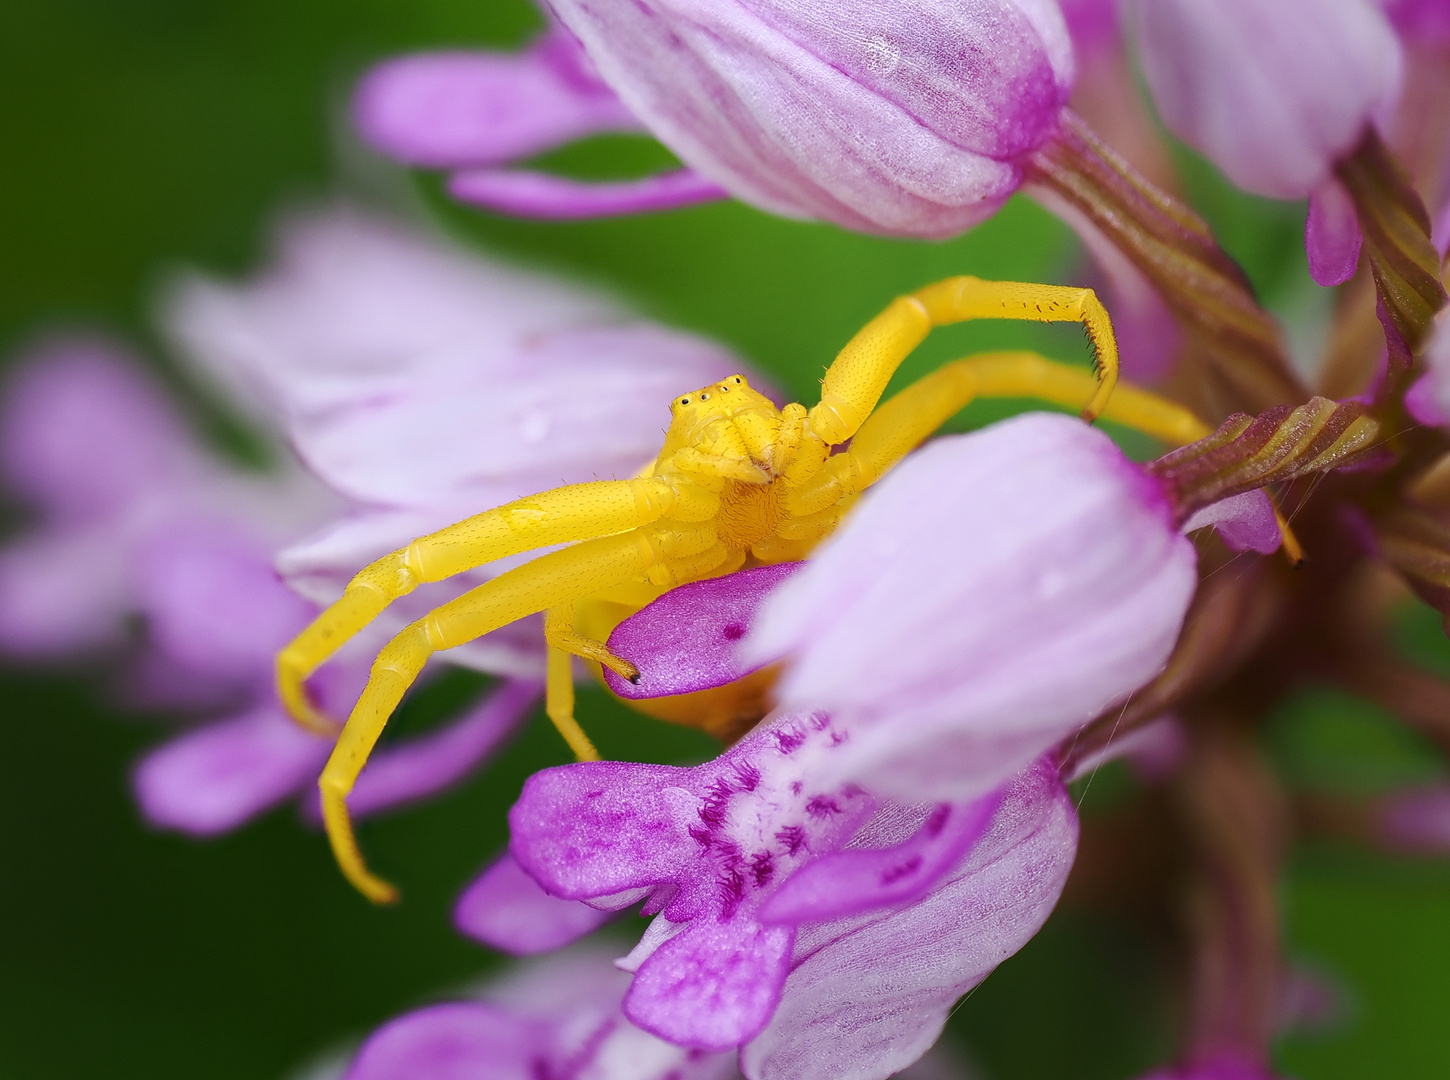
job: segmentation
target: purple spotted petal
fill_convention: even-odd
[[[677,1044],[708,1050],[726,1050],[751,1039],[764,1028],[778,1004],[789,967],[794,928],[764,926],[738,920],[723,923],[705,918],[660,946],[637,974],[624,1001],[625,1014],[641,1028]]]
[[[586,899],[657,884],[671,876],[681,860],[685,833],[670,805],[659,793],[685,781],[687,769],[617,762],[588,762],[539,772],[527,781],[520,799],[510,813],[511,853],[521,866],[553,895],[573,899]]]
[[[454,925],[463,933],[489,946],[516,956],[534,955],[558,949],[592,932],[610,919],[611,913],[599,910],[579,901],[558,899],[549,895],[521,869],[510,855],[505,854],[468,887],[460,897],[453,911]]]
[[[481,704],[439,730],[392,745],[372,755],[347,800],[354,819],[421,799],[448,788],[468,776],[522,721],[540,697],[541,685],[531,680],[511,680],[504,683]],[[306,811],[312,820],[321,820],[317,793],[309,792]]]
[[[789,928],[763,926],[755,916],[763,899],[806,860],[844,845],[871,813],[875,803],[860,787],[824,788],[816,781],[822,761],[839,752],[849,738],[824,715],[778,715],[715,760],[691,769],[596,761],[551,769],[530,778],[510,815],[512,853],[523,868],[552,894],[616,908],[648,896],[645,913],[659,913],[627,960],[640,991],[629,1011],[638,1024],[687,1046],[722,1046],[747,1037],[764,1022],[777,992],[783,955],[789,955]]]
[[[748,1080],[838,1080],[842,1077],[882,1080],[916,1061],[936,1040],[954,1004],[1037,932],[1055,905],[1072,865],[1077,843],[1077,816],[1050,760],[1042,760],[1013,779],[983,838],[943,881],[924,898],[888,915],[873,913],[800,927],[782,1000],[766,1030],[741,1051],[741,1068]],[[886,807],[857,840],[880,847],[906,839],[895,808]]]
[[[480,991],[480,1000],[424,1008],[387,1024],[362,1045],[346,1080],[739,1080],[733,1054],[709,1054],[670,1045],[627,1022],[620,1005],[630,978],[612,966],[610,953],[599,949],[576,948],[544,960],[514,965]]]
[[[760,918],[767,923],[795,923],[831,920],[869,910],[914,901],[935,885],[981,837],[1002,800],[1002,792],[994,792],[968,804],[939,803],[911,839],[895,847],[870,849],[852,848],[822,856],[795,873],[762,906]]]
[[[353,120],[361,136],[376,148],[410,165],[455,168],[500,163],[532,156],[550,148],[601,131],[639,130],[639,123],[604,84],[586,80],[560,63],[557,53],[573,39],[557,31],[524,54],[473,52],[441,52],[395,58],[371,70],[360,84],[353,101]]]
[[[1233,551],[1253,550],[1262,553],[1270,553],[1277,550],[1283,540],[1271,500],[1263,490],[1253,490],[1220,501],[1200,509],[1182,527],[1183,532],[1188,533],[1207,526],[1213,526]]]
[[[687,693],[729,683],[761,667],[742,662],[736,655],[736,645],[746,634],[764,597],[804,564],[787,563],[758,567],[728,575],[687,584],[671,590],[618,625],[607,640],[610,650],[639,667],[639,680],[633,683],[606,669],[604,678],[611,691],[625,699],[651,698]]]
[[[299,791],[317,776],[331,749],[331,742],[300,729],[274,705],[267,705],[243,716],[215,723],[184,735],[151,752],[138,765],[132,782],[144,815],[154,824],[202,837],[224,833]]]
[[[535,1080],[534,1061],[540,1047],[550,1045],[549,1024],[488,1003],[450,1003],[419,1010],[383,1026],[367,1040],[345,1075],[345,1080],[481,1080]]]
[[[527,170],[481,169],[457,172],[447,182],[448,191],[458,200],[519,217],[567,220],[630,215],[672,209],[729,198],[726,189],[690,169],[678,169],[635,180],[586,182]]]
[[[1357,268],[1363,238],[1354,204],[1347,190],[1337,180],[1329,179],[1310,193],[1305,239],[1306,252],[1312,277],[1321,286],[1336,286],[1349,280]]]

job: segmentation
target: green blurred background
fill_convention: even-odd
[[[146,353],[224,450],[242,445],[217,403],[198,400],[172,373],[147,313],[157,282],[181,265],[237,274],[257,265],[277,211],[342,196],[432,212],[460,237],[615,288],[648,314],[725,340],[803,399],[844,338],[896,292],[950,273],[1071,281],[1078,254],[1066,230],[1031,204],[1017,202],[965,239],[934,245],[870,240],[725,204],[641,219],[565,225],[512,223],[446,205],[432,179],[415,179],[370,159],[349,137],[343,118],[349,84],[372,60],[410,48],[521,43],[540,23],[525,0],[11,0],[0,8],[0,144],[8,156],[0,183],[0,344],[10,361],[39,332],[81,326],[118,334]],[[448,796],[362,827],[366,850],[407,892],[397,909],[374,910],[342,884],[321,838],[286,810],[210,844],[157,833],[141,824],[127,791],[127,771],[157,730],[111,711],[87,672],[7,672],[0,687],[0,1078],[278,1079],[349,1043],[389,1016],[475,980],[498,960],[452,933],[447,916],[458,889],[504,842],[503,815],[529,771],[564,760],[563,746],[544,724],[534,723],[484,774]],[[1348,1014],[1331,1032],[1284,1042],[1283,1069],[1307,1080],[1367,1077],[1442,1078],[1450,1067],[1450,864],[1399,861],[1328,846],[1297,852],[1284,891],[1290,948],[1347,990]],[[1101,913],[1066,910],[956,1012],[951,1037],[984,1076],[997,1080],[1129,1078],[1171,1053],[1170,1018],[1150,937],[1131,924]],[[1373,777],[1438,773],[1439,763],[1369,708],[1323,693],[1294,704],[1274,727],[1271,748],[1300,783],[1355,786],[1369,760]],[[1297,311],[1307,294],[1298,239],[1303,209],[1241,199],[1187,158],[1192,194],[1271,303]],[[710,753],[703,739],[622,713],[597,693],[584,694],[580,713],[607,755],[680,762]],[[1084,355],[1079,333],[1037,327],[980,326],[938,335],[902,372],[905,379],[947,355],[985,345],[1030,344],[1066,358]],[[668,157],[648,140],[604,139],[553,155],[548,164],[584,176],[652,169]],[[406,708],[397,730],[418,732],[482,690],[481,679],[461,672],[439,681]],[[1404,633],[1431,663],[1450,663],[1433,620],[1408,612]],[[1122,797],[1127,780],[1104,777],[1087,813]],[[959,423],[978,424],[1003,410],[980,407]]]

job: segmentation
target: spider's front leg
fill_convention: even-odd
[[[421,538],[365,567],[351,580],[342,597],[323,612],[278,655],[277,676],[279,696],[290,715],[300,723],[323,734],[336,734],[337,724],[317,711],[306,694],[304,680],[394,601],[424,583],[438,581],[507,556],[541,547],[616,533],[653,522],[668,513],[700,520],[715,512],[708,498],[697,508],[702,493],[682,492],[676,486],[655,477],[624,481],[603,481],[562,487],[516,501],[478,515]]]
[[[835,454],[818,473],[789,494],[789,505],[794,521],[780,533],[804,540],[813,523],[829,521],[840,501],[870,486],[950,418],[977,397],[1030,397],[1075,408],[1100,389],[1094,377],[1084,370],[1057,363],[1025,350],[982,354],[950,362],[901,391],[879,407],[858,430],[847,453]],[[1211,429],[1186,408],[1135,386],[1122,384],[1101,412],[1103,417],[1145,433],[1171,446],[1185,445],[1211,433]]]
[[[897,300],[856,334],[836,358],[824,376],[820,403],[809,411],[812,431],[833,446],[855,435],[875,407],[897,367],[934,327],[975,319],[1007,319],[1046,322],[1079,322],[1084,325],[1095,351],[1098,380],[1097,390],[1081,412],[1085,420],[1095,420],[1110,398],[1118,378],[1117,346],[1107,314],[1091,289],[1027,283],[985,281],[972,277],[956,277],[933,284]]]
[[[343,729],[319,779],[324,821],[335,856],[347,880],[376,903],[395,900],[396,889],[367,870],[352,830],[346,800],[395,707],[433,653],[465,643],[527,615],[572,604],[579,597],[594,595],[624,582],[644,577],[667,584],[668,578],[695,573],[712,559],[720,563],[727,555],[709,523],[695,526],[633,530],[583,543],[539,557],[473,589],[405,628],[377,655],[368,682]]]

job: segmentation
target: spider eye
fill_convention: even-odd
[[[683,406],[690,404],[690,399],[687,397],[680,399],[679,404]]]
[[[741,376],[738,375],[733,377],[733,383],[740,384],[744,382]]]
[[[708,400],[709,396],[708,393],[702,393],[700,396],[700,400],[703,401]]]

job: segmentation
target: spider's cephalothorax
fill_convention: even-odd
[[[1103,413],[1177,445],[1199,438],[1208,430],[1180,407],[1129,387],[1114,395],[1118,355],[1107,315],[1090,290],[958,277],[898,299],[854,336],[825,373],[818,405],[777,408],[739,375],[675,398],[663,450],[648,471],[636,478],[570,485],[511,502],[419,539],[359,571],[342,596],[279,655],[279,692],[298,722],[330,733],[337,725],[314,710],[305,693],[305,679],[391,602],[417,587],[502,558],[552,545],[569,544],[506,572],[412,622],[385,646],[320,778],[323,812],[334,851],[347,878],[374,901],[392,900],[395,890],[368,871],[355,844],[345,800],[390,715],[431,654],[476,638],[520,618],[543,610],[548,647],[547,712],[578,756],[597,756],[573,717],[572,654],[633,678],[634,668],[577,627],[580,600],[636,608],[664,589],[745,566],[803,558],[835,525],[854,498],[976,396],[1033,396],[1082,408],[1088,421]],[[1082,322],[1096,351],[1097,376],[1023,352],[986,354],[949,363],[876,407],[896,367],[934,326],[978,318]]]
[[[714,506],[713,531],[723,566],[732,570],[750,559],[771,563],[804,556],[808,544],[830,528],[826,522],[804,522],[791,513],[789,492],[819,470],[829,454],[829,445],[811,431],[804,407],[792,403],[779,411],[768,398],[751,388],[743,376],[737,375],[681,396],[671,403],[672,420],[660,455],[653,468],[653,476],[678,489],[682,485],[698,486],[711,494],[705,499]]]

